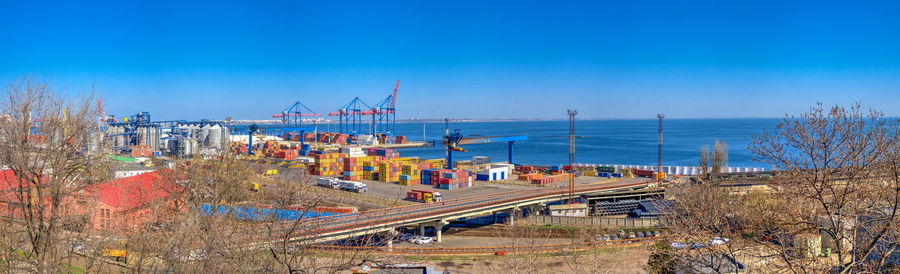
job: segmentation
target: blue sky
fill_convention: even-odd
[[[858,1],[574,1],[260,1],[234,2],[142,1],[76,2],[6,1],[0,11],[0,82],[6,83],[26,75],[40,76],[73,95],[94,88],[105,101],[107,112],[120,115],[149,110],[156,118],[265,118],[298,100],[320,113],[327,113],[357,96],[372,104],[387,96],[396,80],[402,80],[398,105],[398,118],[470,117],[475,118],[565,118],[565,108],[577,108],[582,118],[651,118],[659,111],[673,118],[774,117],[803,111],[816,102],[847,104],[855,101],[900,116],[900,4],[895,1],[852,3]]]

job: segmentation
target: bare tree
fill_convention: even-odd
[[[2,196],[11,222],[3,225],[13,230],[4,236],[12,238],[4,250],[14,250],[17,255],[5,257],[6,267],[44,273],[66,271],[64,264],[71,261],[74,254],[61,246],[72,240],[63,228],[77,215],[67,203],[70,196],[90,185],[106,179],[107,171],[100,159],[104,150],[98,131],[99,114],[90,97],[79,100],[70,99],[52,90],[48,84],[29,78],[10,84],[5,99],[0,105],[0,111],[4,116],[0,124],[0,163],[7,171],[2,179],[10,185]]]
[[[727,164],[728,152],[727,143],[723,141],[716,140],[714,144],[714,149],[713,153],[711,157],[711,171],[713,175],[717,175],[723,172]]]
[[[700,149],[699,155],[698,160],[699,158],[699,164],[701,171],[702,174],[708,174],[710,171],[710,157],[711,159],[709,148],[708,146],[702,146]]]
[[[687,256],[703,255],[708,258],[726,254],[752,262],[753,271],[768,272],[817,273],[835,270],[842,273],[886,271],[897,268],[898,225],[897,208],[900,201],[899,157],[897,123],[876,111],[862,111],[858,104],[846,108],[838,106],[827,108],[819,104],[798,117],[785,117],[773,131],[754,138],[750,148],[757,156],[758,160],[772,165],[776,173],[768,182],[772,190],[767,193],[754,192],[744,195],[734,194],[716,184],[680,186],[673,191],[676,202],[666,223],[671,226],[674,242],[697,243],[714,236],[730,237],[732,241],[722,247],[673,252],[674,257],[682,263]]]
[[[877,269],[891,262],[873,259],[873,257],[890,257],[899,238],[890,237],[898,225],[897,207],[900,202],[900,180],[896,178],[898,145],[896,121],[891,121],[875,110],[863,111],[857,103],[848,108],[837,106],[827,108],[819,104],[799,117],[788,117],[778,124],[774,133],[756,137],[751,147],[761,160],[773,165],[779,173],[773,181],[780,196],[791,201],[800,209],[786,212],[787,222],[781,227],[796,234],[803,233],[822,234],[823,245],[830,247],[842,272]]]

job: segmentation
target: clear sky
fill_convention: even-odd
[[[183,1],[5,1],[0,8],[0,81],[5,83],[26,75],[40,76],[71,93],[86,92],[93,86],[106,103],[107,112],[120,115],[149,110],[156,118],[266,119],[298,99],[320,114],[332,111],[356,96],[372,104],[387,96],[396,80],[402,80],[398,105],[398,118],[565,118],[565,108],[578,108],[581,118],[651,118],[659,111],[673,118],[740,117],[775,117],[803,111],[816,102],[848,104],[855,101],[900,116],[900,2],[896,1],[462,1],[216,1],[187,3]]]

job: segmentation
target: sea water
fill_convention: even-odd
[[[774,129],[778,119],[665,119],[664,125],[663,166],[698,166],[698,157],[701,146],[708,146],[711,151],[716,140],[726,141],[728,145],[728,167],[768,167],[763,163],[757,162],[749,149],[753,137]],[[576,163],[607,164],[652,165],[657,164],[658,120],[576,120]],[[451,131],[458,129],[466,137],[477,137],[507,135],[528,135],[528,140],[515,142],[513,161],[522,164],[555,165],[568,163],[568,121],[459,122],[452,122],[448,123]],[[408,123],[397,123],[397,134],[407,136],[411,140],[438,140],[436,147],[407,148],[398,149],[402,157],[445,158],[445,149],[439,145],[445,131],[445,123]],[[494,161],[507,161],[507,142],[499,143],[477,144],[462,146],[469,152],[454,152],[454,160],[469,160],[473,156],[489,156]]]

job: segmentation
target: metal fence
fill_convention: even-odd
[[[552,216],[541,215],[543,216],[530,216],[516,221],[520,224],[545,225],[585,226],[611,228],[650,228],[659,226],[660,223],[659,218],[621,218],[599,217],[574,217]]]

